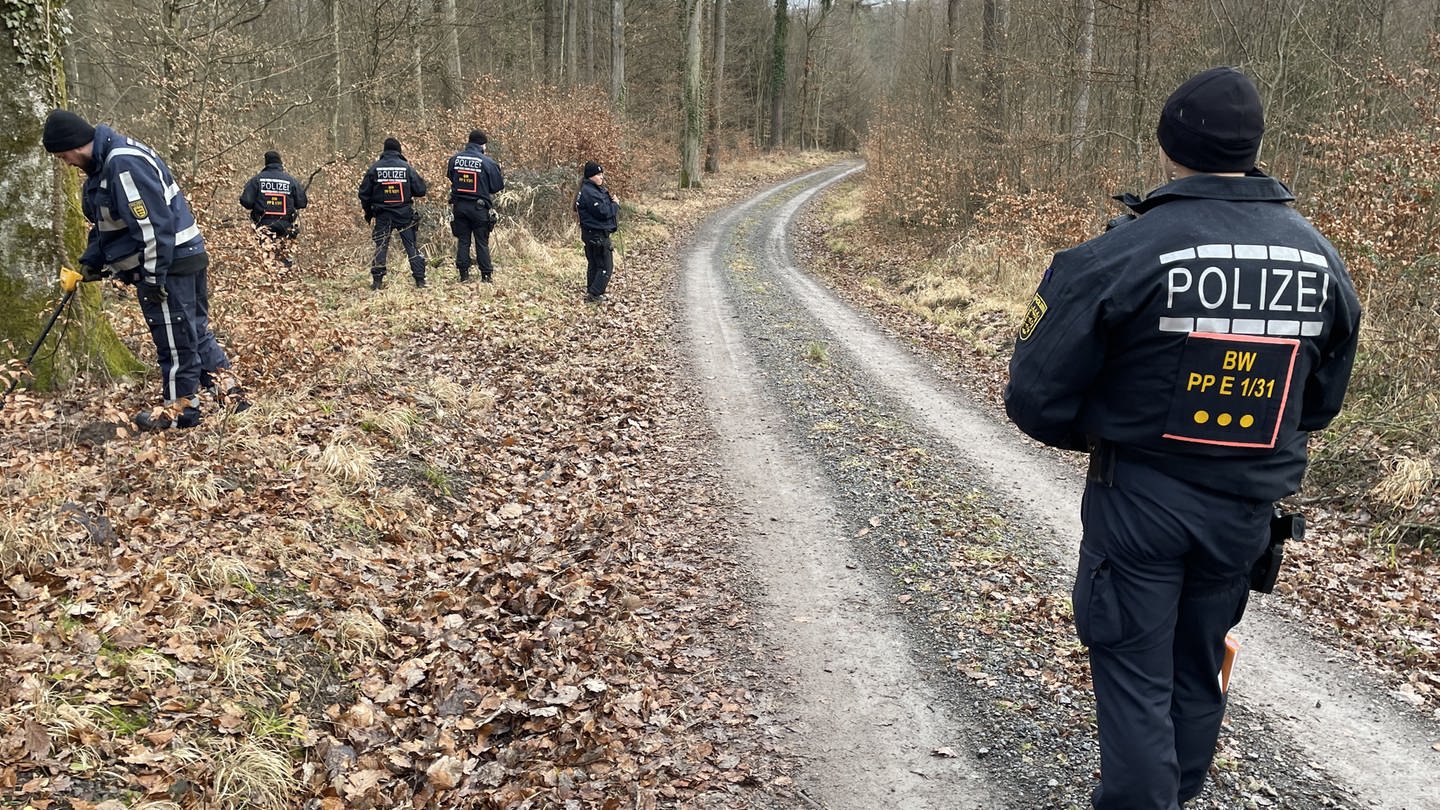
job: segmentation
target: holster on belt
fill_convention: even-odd
[[[1099,439],[1090,441],[1091,449],[1087,474],[1087,481],[1101,484],[1105,486],[1113,486],[1114,475],[1117,457],[1116,445]]]

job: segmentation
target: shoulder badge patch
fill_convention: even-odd
[[[147,208],[142,200],[131,201],[128,207],[137,220],[143,220],[147,218],[148,214]]]
[[[1019,335],[1019,340],[1026,340],[1031,336],[1048,310],[1048,306],[1039,293],[1036,293],[1025,316]]]

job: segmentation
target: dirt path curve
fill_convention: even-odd
[[[1027,443],[1010,427],[940,378],[916,352],[895,342],[796,268],[789,252],[789,229],[800,208],[825,186],[861,169],[855,163],[810,172],[718,214],[700,229],[685,264],[684,293],[692,354],[714,427],[722,439],[722,461],[730,483],[748,506],[747,532],[743,539],[762,581],[776,643],[790,652],[789,665],[814,764],[808,777],[810,793],[830,808],[1000,807],[981,773],[961,759],[934,759],[930,751],[968,733],[964,721],[941,710],[908,648],[903,622],[883,600],[883,585],[858,562],[838,518],[826,475],[785,429],[786,414],[757,374],[753,348],[774,336],[746,335],[731,302],[734,284],[767,282],[735,280],[734,255],[751,255],[830,336],[873,385],[903,404],[916,428],[949,445],[972,465],[1010,520],[1049,540],[1035,550],[1057,568],[1069,568],[1078,539],[1079,475]],[[1388,810],[1440,809],[1440,755],[1431,748],[1440,731],[1345,665],[1335,651],[1320,648],[1264,604],[1253,604],[1237,633],[1245,646],[1235,677],[1234,702],[1263,717],[1264,724],[1316,770],[1365,805]]]
[[[800,789],[823,808],[865,810],[889,806],[922,809],[999,807],[977,771],[961,759],[938,757],[932,754],[965,734],[961,723],[941,709],[924,687],[925,677],[910,661],[906,636],[879,596],[882,591],[850,551],[829,496],[817,483],[825,478],[805,453],[791,446],[782,427],[786,416],[756,383],[759,379],[717,277],[724,271],[726,242],[739,238],[739,224],[751,222],[767,200],[786,187],[780,186],[716,216],[699,231],[686,264],[685,298],[692,331],[692,347],[710,416],[724,444],[723,464],[729,483],[745,505],[745,548],[763,582],[765,604],[761,610],[787,660],[783,667],[793,680],[800,734],[810,745],[804,755],[812,762]],[[785,216],[792,216],[801,198],[790,198]],[[807,176],[809,182],[838,174],[834,170]]]

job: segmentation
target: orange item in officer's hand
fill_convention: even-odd
[[[1225,637],[1225,655],[1219,675],[1220,686],[1223,693],[1227,691],[1232,668],[1240,648],[1238,641],[1234,636],[1227,633]]]

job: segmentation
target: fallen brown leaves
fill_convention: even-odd
[[[183,807],[738,807],[789,784],[784,762],[755,728],[752,701],[727,664],[726,633],[745,629],[744,608],[729,587],[714,483],[706,474],[669,345],[670,231],[740,190],[743,178],[724,190],[662,200],[631,242],[608,309],[581,304],[579,250],[565,252],[561,265],[506,263],[504,233],[498,233],[497,284],[366,291],[344,259],[366,235],[341,232],[345,217],[318,201],[300,271],[283,271],[258,259],[243,229],[211,228],[216,322],[256,405],[238,416],[208,406],[201,428],[170,434],[129,434],[126,415],[148,402],[149,382],[83,383],[51,398],[19,394],[0,414],[2,586],[0,590],[0,791],[29,807],[111,808],[137,800]],[[142,356],[149,350],[127,302],[112,300],[114,320]],[[794,168],[793,164],[737,173],[753,181]]]

